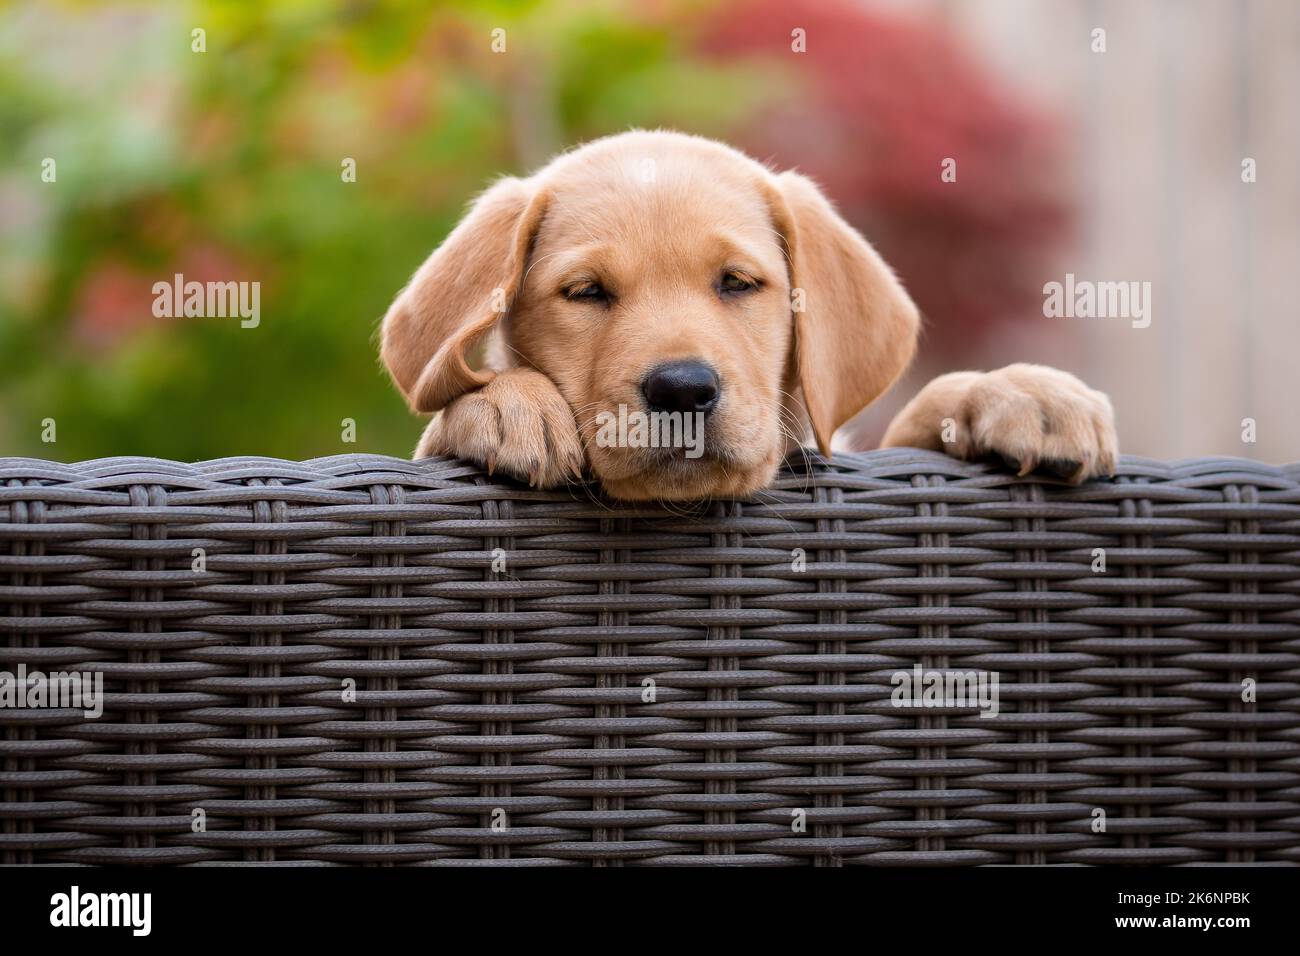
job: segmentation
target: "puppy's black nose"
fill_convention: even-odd
[[[720,391],[720,382],[716,372],[708,365],[700,361],[688,360],[667,363],[652,370],[642,381],[642,391],[650,411],[660,411],[690,413],[697,412],[708,414],[717,404]]]

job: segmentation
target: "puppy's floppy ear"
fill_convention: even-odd
[[[813,182],[800,174],[787,172],[774,177],[775,196],[769,198],[776,227],[786,240],[790,263],[797,371],[805,403],[820,452],[829,457],[832,436],[836,429],[883,393],[902,374],[914,355],[920,322],[918,310],[888,266],[857,231],[842,219]]]
[[[546,196],[529,181],[506,177],[487,190],[440,246],[427,259],[389,309],[382,323],[381,357],[414,412],[435,412],[463,393],[485,385],[494,377],[493,371],[471,369],[465,353],[476,345],[508,311],[522,283],[526,261],[545,208]]]

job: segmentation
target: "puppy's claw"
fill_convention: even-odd
[[[490,477],[494,474],[496,466],[496,454],[492,451],[488,451],[486,455],[486,459],[485,464],[487,473]]]

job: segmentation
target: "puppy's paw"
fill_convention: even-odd
[[[887,431],[884,444],[932,447],[969,461],[989,456],[999,456],[1023,476],[1040,467],[1074,483],[1096,476],[1115,474],[1119,449],[1112,406],[1105,394],[1087,387],[1074,375],[1047,367],[1020,363],[987,373],[956,372],[933,381],[903,411]]]
[[[570,407],[550,379],[531,369],[514,368],[503,371],[482,388],[459,397],[442,410],[428,426],[416,451],[416,459],[438,454],[459,457],[482,465],[491,474],[500,472],[540,487],[552,487],[581,476],[585,459],[583,448]]]

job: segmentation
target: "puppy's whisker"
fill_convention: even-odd
[[[520,289],[525,284],[531,272],[538,264],[547,259],[559,255],[559,251],[543,255],[532,260],[524,271],[523,276],[520,282]]]

